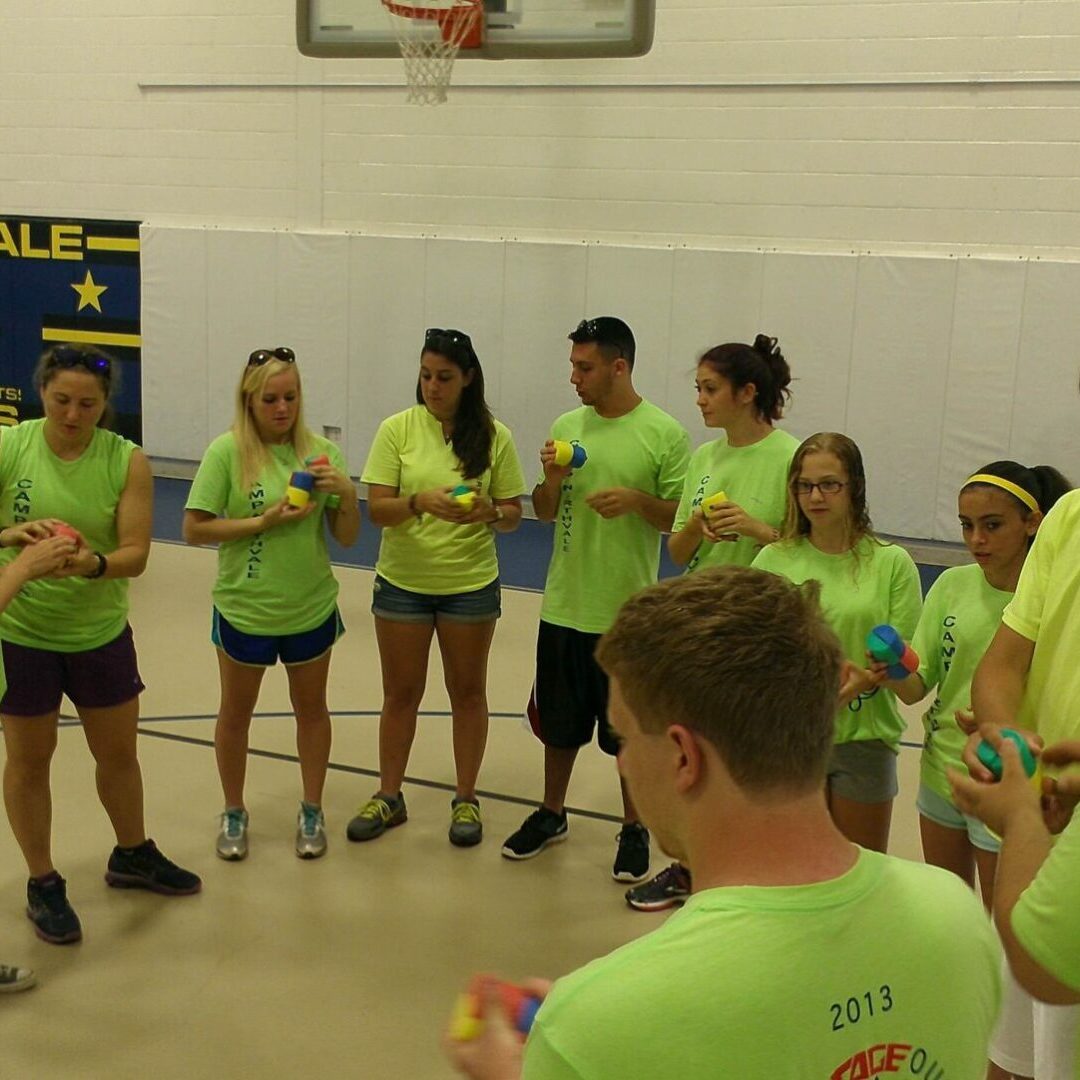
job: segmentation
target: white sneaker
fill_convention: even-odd
[[[324,816],[321,807],[302,801],[298,815],[295,848],[297,856],[304,859],[312,859],[320,857],[326,853],[327,845]]]
[[[239,861],[247,857],[248,851],[247,831],[249,818],[246,810],[239,808],[227,808],[221,815],[219,832],[216,843],[216,852],[219,857],[228,861]]]

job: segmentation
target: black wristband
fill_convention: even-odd
[[[92,572],[84,576],[88,579],[97,579],[103,577],[107,570],[108,564],[106,556],[95,550],[93,553],[98,561],[96,569]]]

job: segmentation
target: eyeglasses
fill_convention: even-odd
[[[53,349],[48,364],[49,368],[60,368],[67,369],[81,367],[92,373],[100,375],[107,380],[111,379],[112,365],[110,358],[96,349],[70,345],[60,345]]]
[[[295,363],[295,354],[291,348],[285,347],[277,347],[271,350],[263,349],[254,350],[250,355],[247,366],[261,366],[274,358],[286,363]]]
[[[810,496],[816,488],[824,496],[837,494],[846,487],[848,483],[835,480],[827,480],[817,483],[799,480],[793,485],[798,496]]]
[[[425,344],[436,339],[447,340],[456,345],[461,345],[471,350],[473,345],[470,338],[467,334],[455,329],[429,328],[425,330]]]

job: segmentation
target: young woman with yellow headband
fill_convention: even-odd
[[[936,694],[923,719],[925,734],[918,801],[921,835],[925,861],[954,872],[974,888],[976,867],[984,903],[990,908],[998,842],[976,818],[967,817],[956,807],[947,778],[947,768],[963,769],[960,755],[967,737],[957,724],[957,713],[969,711],[972,674],[996,632],[1004,606],[1012,599],[1028,550],[1045,514],[1072,485],[1051,466],[1026,467],[1012,461],[998,461],[983,467],[965,481],[959,493],[958,508],[964,542],[976,563],[945,570],[928,591],[912,645],[920,658],[920,669],[903,681],[886,683],[908,704],[914,704],[936,687]]]

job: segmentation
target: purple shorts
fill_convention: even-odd
[[[27,647],[5,640],[1,642],[8,687],[0,702],[0,713],[16,716],[35,716],[51,714],[59,709],[62,695],[66,694],[77,708],[107,708],[127,702],[145,689],[138,670],[136,651],[130,626],[126,625],[120,635],[112,641],[95,649],[77,652],[60,652]]]

